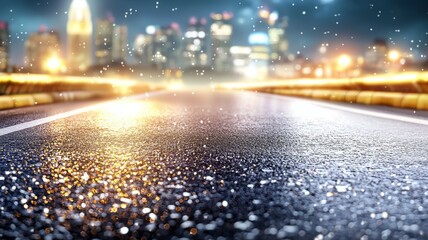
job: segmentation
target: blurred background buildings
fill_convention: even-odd
[[[66,39],[61,39],[58,31],[43,26],[36,32],[29,34],[25,42],[25,51],[24,66],[14,67],[9,65],[10,51],[10,30],[6,21],[0,21],[0,72],[12,71],[38,73],[101,75],[130,75],[142,77],[153,70],[172,77],[180,77],[186,73],[198,76],[206,76],[212,74],[240,76],[248,80],[262,80],[270,78],[318,78],[353,77],[368,74],[377,74],[403,71],[420,68],[421,64],[414,61],[411,54],[390,47],[387,40],[381,38],[375,39],[366,51],[357,55],[345,52],[331,55],[329,43],[320,43],[318,58],[308,58],[299,53],[293,54],[289,52],[288,28],[289,24],[288,18],[261,6],[256,17],[253,31],[248,37],[248,42],[244,42],[240,45],[233,45],[234,29],[233,20],[235,15],[230,12],[218,12],[201,18],[191,17],[184,28],[174,22],[164,26],[150,25],[146,27],[145,31],[130,39],[128,35],[128,26],[116,24],[113,15],[109,14],[92,22],[91,10],[87,0],[73,0],[69,8]]]

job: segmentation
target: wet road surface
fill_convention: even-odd
[[[428,126],[361,115],[314,105],[305,100],[245,92],[229,92],[185,91],[180,92],[168,92],[139,100],[112,103],[97,109],[0,137],[0,238],[63,239],[84,238],[191,239],[428,239]],[[36,119],[69,109],[78,108],[89,103],[66,104],[0,112],[3,127]],[[403,111],[396,114],[409,114]]]

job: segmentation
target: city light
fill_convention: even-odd
[[[257,33],[252,33],[249,37],[249,43],[253,45],[269,45],[269,37],[266,33],[260,32],[255,32]]]
[[[340,70],[344,70],[350,67],[352,63],[352,59],[349,55],[345,54],[343,54],[339,56],[337,62],[339,71]]]
[[[315,70],[315,77],[320,78],[324,76],[324,72],[323,68],[319,67]]]
[[[46,61],[45,68],[49,73],[55,74],[64,69],[63,61],[58,57],[56,56],[52,56]]]
[[[237,46],[232,46],[230,50],[231,53],[234,54],[240,54],[249,55],[251,53],[251,49],[249,47]]]
[[[279,15],[278,12],[274,11],[276,12],[272,12],[269,16],[269,23],[270,25],[274,25],[278,20],[279,19]]]
[[[157,29],[156,26],[152,25],[148,25],[150,26],[146,27],[146,33],[150,35],[151,35],[155,34]]]
[[[327,49],[328,45],[324,44],[322,44],[319,49],[319,51],[322,55],[323,54],[327,53],[328,47]]]
[[[263,19],[268,19],[270,17],[270,13],[269,10],[263,9],[262,8],[259,12],[259,17]]]
[[[401,56],[399,52],[400,51],[395,50],[391,50],[388,54],[388,57],[390,61],[395,62],[399,60]]]

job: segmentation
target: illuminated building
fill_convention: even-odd
[[[96,25],[95,42],[95,59],[97,65],[104,65],[109,64],[113,62],[120,62],[125,61],[127,55],[127,51],[128,31],[127,27],[122,25],[116,25],[112,16],[106,18],[98,21]]]
[[[250,63],[250,60],[251,48],[246,46],[232,46],[230,50],[231,56],[233,60],[233,64],[234,72],[235,72],[244,76],[247,71],[248,67]]]
[[[145,65],[151,64],[151,60],[153,55],[153,39],[151,35],[147,34],[148,35],[142,34],[138,34],[135,40],[133,48],[134,48],[134,56],[136,59],[138,64]]]
[[[213,70],[222,72],[231,70],[232,66],[230,54],[231,38],[233,31],[232,23],[231,23],[233,16],[231,13],[215,13],[211,14],[212,22],[210,28],[212,45],[211,46],[212,62],[212,66]]]
[[[250,62],[247,73],[250,78],[262,79],[268,76],[270,59],[269,35],[264,32],[256,32],[249,35],[249,42],[251,47]]]
[[[273,14],[272,12],[270,19],[270,23],[272,24],[268,31],[270,43],[271,59],[273,61],[282,61],[286,60],[287,56],[288,46],[288,42],[286,38],[285,31],[288,25],[288,21],[287,18],[283,18],[279,23],[276,19],[277,14],[274,12]]]
[[[184,37],[184,48],[183,55],[185,62],[185,67],[189,67],[196,66],[196,67],[205,66],[208,64],[208,57],[206,49],[206,45],[208,36],[206,29],[207,19],[203,18],[199,20],[195,17],[190,18],[188,27]]]
[[[170,24],[170,25],[163,27],[157,29],[154,35],[153,48],[154,49],[153,54],[152,61],[154,65],[160,69],[171,68],[178,68],[179,63],[179,59],[181,51],[181,33],[179,24],[175,23]]]
[[[31,34],[25,43],[25,56],[24,63],[26,67],[32,72],[38,73],[43,72],[49,71],[47,64],[51,58],[60,58],[61,54],[61,50],[60,37],[58,32],[50,30],[51,31],[47,31],[43,25],[39,31]]]
[[[257,20],[254,24],[253,26],[253,30],[256,32],[267,32],[268,29],[276,23],[278,17],[277,13],[271,13],[268,9],[263,6],[261,6],[258,12],[258,16]],[[276,16],[276,19],[271,20],[271,16]]]
[[[156,36],[159,31],[159,27],[154,25],[150,25],[146,27],[146,34],[141,34],[137,36],[134,42],[134,53],[137,60],[138,64],[149,66],[155,66],[155,60],[154,58],[156,54],[155,49],[156,51],[156,42],[155,44]]]
[[[176,69],[181,67],[180,60],[181,55],[182,51],[182,35],[179,24],[177,23],[172,23],[171,25],[165,28],[164,29],[164,33],[167,39],[166,43],[163,46],[164,55],[167,57],[166,67],[172,69]]]
[[[151,25],[146,28],[146,34],[141,34],[137,36],[134,42],[134,56],[136,57],[138,64],[147,65],[161,69],[169,68],[174,69],[181,67],[181,58],[182,38],[179,23],[171,23],[169,26],[160,27]]]
[[[112,50],[113,46],[113,36],[114,22],[112,18],[105,18],[107,19],[98,20],[96,24],[95,33],[95,65],[105,65],[111,63],[113,58],[113,54]]]
[[[8,23],[3,21],[0,21],[0,72],[2,72],[7,71],[9,58],[9,34]]]
[[[86,0],[74,0],[71,4],[68,17],[67,30],[67,40],[68,68],[72,71],[83,71],[87,69],[91,64],[91,42],[93,26],[92,25],[91,14],[89,6]]]
[[[114,26],[113,34],[112,51],[112,60],[117,62],[121,62],[126,60],[128,43],[128,29],[126,26],[122,25],[116,25],[118,26]]]
[[[274,64],[279,61],[287,61],[288,40],[287,42],[285,31],[288,26],[288,19],[285,17],[280,20],[278,12],[271,12],[267,9],[263,7],[259,11],[259,18],[254,27],[255,32],[266,32],[269,37],[269,41],[270,55],[271,63]]]
[[[382,39],[376,39],[373,43],[373,45],[369,47],[369,48],[365,55],[365,65],[364,67],[365,71],[375,73],[384,73],[387,71],[388,51],[388,45],[386,40]]]

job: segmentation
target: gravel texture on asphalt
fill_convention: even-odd
[[[182,91],[144,100],[116,103],[107,107],[0,137],[0,238],[63,239],[87,238],[110,239],[186,239],[411,239],[428,238],[428,129],[423,126],[364,116],[316,106],[301,100],[255,93],[228,92]]]

